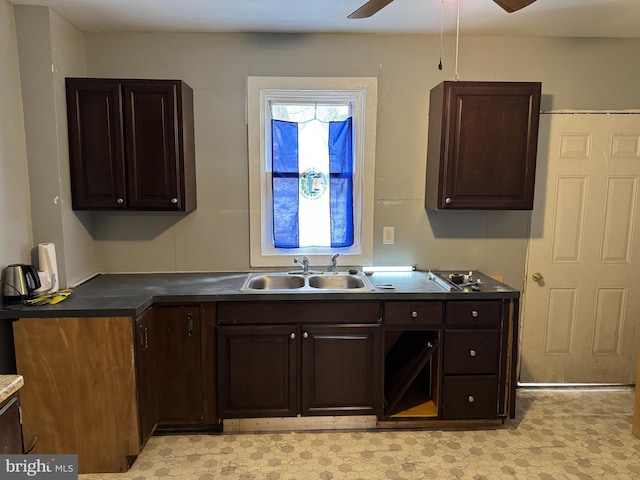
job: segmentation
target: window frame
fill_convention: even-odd
[[[293,259],[306,255],[314,266],[327,264],[334,253],[341,253],[341,265],[358,266],[371,264],[373,253],[373,219],[374,197],[376,120],[377,116],[377,77],[257,77],[249,76],[247,80],[247,110],[249,174],[250,260],[251,267],[284,267],[293,265]],[[269,222],[272,217],[268,211],[271,207],[270,169],[271,153],[266,143],[270,136],[271,127],[269,106],[271,101],[287,100],[307,102],[322,99],[329,101],[352,101],[353,108],[354,142],[353,147],[356,172],[354,179],[354,246],[341,248],[321,247],[290,249],[277,248],[273,246]]]

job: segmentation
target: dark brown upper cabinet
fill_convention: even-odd
[[[534,185],[541,89],[541,82],[487,82],[445,81],[432,89],[430,94],[429,127],[425,205],[427,209],[444,209],[529,210],[533,208]]]
[[[73,210],[144,210],[189,212],[196,208],[195,166],[192,89],[183,81],[167,80],[134,80],[79,78],[66,78],[72,201]]]

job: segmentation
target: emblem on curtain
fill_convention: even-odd
[[[323,196],[327,188],[328,181],[326,175],[322,172],[314,168],[308,168],[300,175],[300,191],[303,197],[310,200],[314,200]]]

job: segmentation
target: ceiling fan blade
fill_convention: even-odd
[[[394,0],[370,0],[358,9],[348,16],[347,18],[352,19],[367,18],[373,15],[393,1]]]
[[[492,0],[497,4],[509,13],[511,13],[521,9],[535,2],[537,0]]]

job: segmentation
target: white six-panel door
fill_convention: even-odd
[[[639,203],[640,175],[640,113],[552,113],[541,115],[535,199],[528,256],[521,329],[520,383],[634,383],[640,311],[640,207]]]

